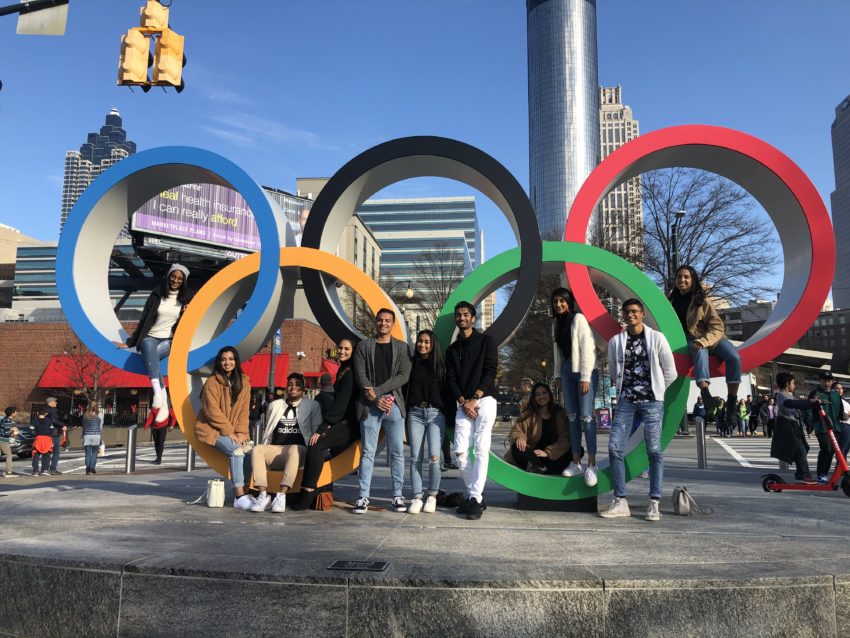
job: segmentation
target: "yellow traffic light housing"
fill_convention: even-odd
[[[145,7],[140,8],[140,27],[147,30],[161,31],[168,28],[169,9],[161,4],[158,0],[148,0]]]
[[[166,28],[162,32],[156,42],[153,71],[153,83],[157,85],[169,85],[175,87],[179,93],[185,88],[182,79],[182,70],[185,60],[183,52],[184,48],[184,37],[171,30]]]
[[[149,82],[148,75],[148,69],[151,62],[150,57],[150,44],[148,36],[138,29],[131,29],[121,37],[121,50],[119,64],[118,85],[127,86],[140,85],[146,88]]]

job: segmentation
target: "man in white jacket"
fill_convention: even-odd
[[[285,398],[272,401],[266,408],[265,429],[261,444],[255,446],[251,452],[254,486],[261,491],[254,505],[249,509],[253,512],[263,512],[271,504],[271,511],[277,513],[284,512],[286,507],[286,494],[292,487],[297,476],[299,468],[303,467],[309,442],[322,423],[321,408],[317,402],[305,396],[305,378],[299,373],[291,373],[287,378]],[[272,501],[266,490],[268,485],[267,473],[269,469],[283,471],[280,490]]]
[[[645,518],[649,521],[659,521],[661,517],[659,503],[662,491],[663,459],[660,442],[663,419],[663,403],[665,390],[676,378],[675,364],[670,346],[663,334],[643,324],[645,313],[643,305],[638,299],[628,299],[621,305],[627,329],[612,338],[608,347],[608,356],[612,379],[617,391],[617,404],[609,440],[609,455],[614,493],[611,507],[599,515],[606,518],[629,517],[630,512],[626,497],[624,451],[636,417],[641,418],[649,461],[650,501]]]

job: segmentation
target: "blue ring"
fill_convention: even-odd
[[[278,265],[280,244],[277,221],[265,192],[243,169],[220,155],[199,148],[174,146],[156,148],[135,154],[121,161],[98,177],[82,194],[69,214],[58,243],[56,266],[56,282],[61,305],[71,327],[84,344],[95,354],[117,368],[144,375],[146,371],[141,355],[118,348],[96,328],[83,308],[78,295],[78,283],[74,277],[74,262],[77,256],[77,248],[84,225],[94,207],[108,194],[131,178],[148,170],[176,164],[196,167],[217,176],[226,186],[240,193],[250,208],[259,232],[261,249],[260,266],[253,293],[237,319],[220,335],[207,344],[190,351],[188,366],[190,370],[198,369],[212,361],[222,346],[241,342],[260,319],[264,311],[273,300],[280,271]],[[168,362],[166,358],[161,363],[162,372],[166,375]]]

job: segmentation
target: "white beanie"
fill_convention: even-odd
[[[189,276],[189,272],[188,268],[178,263],[171,264],[171,266],[166,276],[166,278],[170,276],[171,273],[175,271],[181,271],[184,275],[184,282]]]

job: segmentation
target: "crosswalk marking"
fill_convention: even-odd
[[[771,439],[759,437],[752,438],[711,438],[743,467],[762,469],[780,469],[780,461],[770,456],[770,449]],[[816,463],[817,453],[817,446],[812,446],[807,457],[811,464]]]

